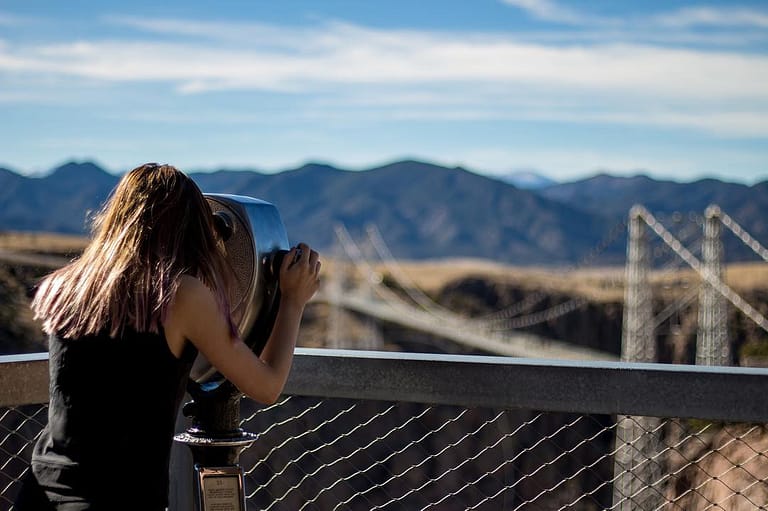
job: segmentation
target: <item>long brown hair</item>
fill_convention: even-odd
[[[92,240],[79,259],[47,276],[41,283],[31,304],[36,318],[42,319],[44,332],[67,338],[75,338],[90,334],[108,333],[112,337],[119,336],[127,327],[138,332],[159,332],[178,287],[181,275],[187,274],[197,277],[214,292],[222,310],[228,319],[231,333],[235,333],[227,297],[227,289],[231,276],[223,254],[223,247],[214,232],[211,209],[196,184],[187,176],[173,166],[148,163],[134,169],[123,176],[108,200],[94,219],[92,227]]]

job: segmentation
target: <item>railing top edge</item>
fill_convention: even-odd
[[[43,361],[48,360],[48,352],[37,352],[35,353],[27,353],[7,355],[0,355],[0,365],[9,363],[30,362]]]
[[[548,359],[478,355],[439,354],[427,353],[379,351],[296,347],[295,356],[314,357],[332,357],[348,359],[365,359],[446,363],[480,364],[514,366],[532,366],[544,368],[572,368],[631,371],[674,372],[679,373],[759,375],[768,376],[768,368],[755,367],[711,366],[653,363]],[[46,361],[48,357],[48,352],[38,352],[10,355],[0,355],[0,364]]]
[[[768,376],[768,368],[729,366],[707,366],[678,364],[600,361],[570,360],[495,356],[421,353],[317,348],[296,348],[295,355],[310,357],[330,357],[350,359],[394,360],[420,362],[436,362],[538,367],[545,368],[568,368],[610,370],[633,371],[644,371],[723,374],[758,375]]]

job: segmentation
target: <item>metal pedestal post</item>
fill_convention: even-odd
[[[225,381],[210,390],[201,385],[189,390],[194,399],[184,406],[184,415],[192,418],[193,424],[185,432],[175,436],[174,440],[189,447],[192,455],[194,470],[194,503],[197,511],[246,511],[242,468],[238,465],[240,453],[257,439],[258,435],[243,431],[239,426],[241,393],[231,384]]]

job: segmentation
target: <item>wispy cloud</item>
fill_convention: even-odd
[[[519,42],[503,35],[457,34],[374,29],[345,24],[330,24],[315,30],[309,39],[280,50],[258,44],[242,45],[216,45],[185,41],[169,42],[146,39],[126,40],[91,40],[39,45],[0,45],[0,69],[15,72],[59,74],[112,81],[155,81],[172,83],[182,91],[195,92],[243,88],[292,90],[306,92],[325,86],[379,84],[456,84],[543,85],[557,89],[581,87],[591,91],[721,99],[738,98],[768,99],[768,56],[632,45],[557,46]]]
[[[768,27],[768,10],[761,10],[739,7],[725,8],[703,7],[687,7],[671,13],[659,15],[655,19],[660,25],[671,27],[695,27],[699,26],[718,27],[752,27],[764,29]]]
[[[535,19],[546,22],[578,26],[589,26],[595,28],[641,26],[645,29],[671,29],[705,27],[732,28],[737,27],[768,28],[768,10],[744,7],[736,5],[729,7],[694,6],[684,7],[674,11],[659,13],[655,15],[639,16],[624,18],[601,16],[584,9],[577,10],[553,0],[500,0],[505,4],[522,10]]]
[[[385,118],[463,119],[496,118],[559,120],[566,122],[630,123],[690,128],[737,136],[768,136],[768,56],[725,51],[710,51],[635,44],[554,44],[522,42],[513,35],[382,29],[342,23],[329,23],[296,31],[291,27],[264,24],[207,22],[173,19],[112,18],[109,22],[126,24],[139,31],[132,39],[110,40],[87,39],[51,44],[0,43],[0,72],[17,76],[77,79],[114,83],[155,83],[185,95],[235,90],[292,93],[305,99],[306,115],[333,115],[334,108],[325,108],[316,98],[333,101],[347,115],[380,115]],[[527,5],[554,8],[550,2],[524,1]],[[382,113],[380,106],[388,101],[394,107]],[[365,97],[384,98],[381,103],[367,102]]]
[[[593,15],[567,7],[557,2],[550,0],[502,0],[503,3],[522,10],[526,12],[533,17],[542,21],[572,25],[601,25],[605,24],[610,25],[616,24],[617,20],[605,17]]]
[[[310,46],[321,47],[330,41],[324,41],[323,34],[316,29],[302,27],[288,27],[250,21],[207,21],[184,19],[169,19],[119,15],[110,15],[103,18],[105,23],[134,29],[143,33],[186,38],[190,41],[214,41],[236,43],[278,49],[294,50]]]

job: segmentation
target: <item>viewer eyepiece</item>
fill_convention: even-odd
[[[213,215],[214,228],[223,241],[227,241],[233,235],[234,225],[232,219],[226,211],[216,211]]]

